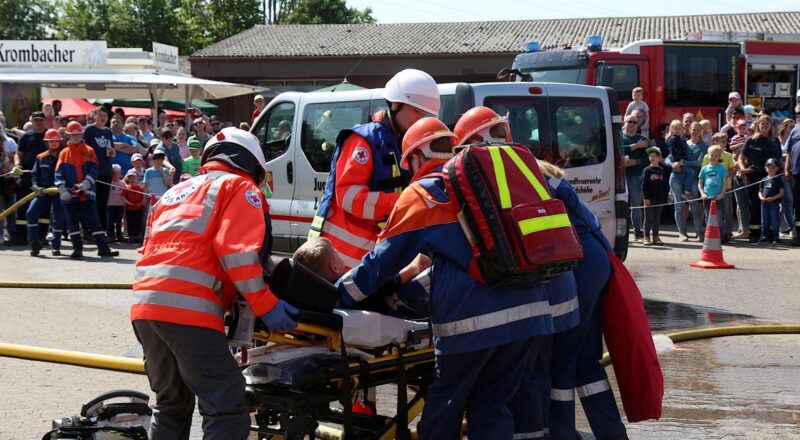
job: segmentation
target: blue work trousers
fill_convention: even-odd
[[[795,224],[795,215],[793,199],[793,189],[794,181],[788,181],[782,178],[784,185],[784,195],[781,201],[781,210],[783,215],[783,219],[786,223],[790,232],[793,237],[797,235],[797,230]]]
[[[62,235],[64,224],[64,210],[61,204],[58,196],[48,196],[44,196],[36,197],[29,205],[26,213],[27,225],[27,239],[29,243],[39,240],[39,218],[44,214],[50,212],[50,215],[53,238],[51,243],[54,250],[60,249]]]
[[[633,175],[625,177],[627,186],[629,203],[630,209],[631,221],[634,231],[635,237],[639,237],[643,236],[643,230],[642,209],[633,209],[636,207],[641,207],[643,202],[642,183],[641,176]]]
[[[551,384],[549,371],[551,362],[552,342],[552,336],[547,340],[547,346],[539,351],[532,351],[532,355],[529,359],[529,367],[516,393],[508,405],[514,417],[514,439],[531,439],[546,438],[549,433],[549,400]]]
[[[92,235],[99,251],[105,252],[110,251],[106,235],[100,224],[95,201],[87,200],[82,202],[67,204],[64,205],[67,217],[67,223],[69,234],[73,247],[73,251],[82,251],[83,245],[81,234],[80,224],[84,225]]]
[[[775,201],[767,203],[762,203],[760,212],[761,214],[761,239],[777,240],[779,239],[780,227],[780,202]]]
[[[461,425],[465,412],[468,425],[467,435],[470,440],[511,440],[514,436],[514,419],[508,405],[529,369],[530,362],[547,348],[550,335],[528,338],[491,348],[469,352],[436,356],[435,377],[425,397],[425,405],[418,427],[421,440],[460,440]]]
[[[603,353],[601,309],[601,297],[612,271],[605,247],[592,236],[581,236],[584,255],[573,272],[576,279],[578,296],[580,303],[580,323],[577,327],[554,335],[552,351],[549,430],[551,439],[576,439],[575,416],[575,392],[577,392],[593,433],[598,438],[626,433],[605,369],[599,363]]]

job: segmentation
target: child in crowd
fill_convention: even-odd
[[[113,173],[109,195],[107,209],[107,230],[108,240],[112,242],[125,242],[122,231],[122,224],[124,213],[124,202],[122,196],[122,192],[126,187],[121,178],[121,166],[118,164],[112,164]]]
[[[721,158],[723,151],[722,147],[716,145],[708,149],[707,157],[709,163],[700,170],[698,181],[698,186],[704,205],[706,222],[709,218],[710,212],[711,201],[716,201],[718,225],[720,231],[727,231],[726,227],[725,206],[724,193],[727,179],[729,172],[725,165],[721,162]]]
[[[196,176],[200,167],[202,147],[200,141],[196,139],[193,139],[188,142],[188,146],[191,156],[183,160],[183,171],[191,176]]]
[[[639,128],[642,136],[649,139],[649,107],[645,101],[643,101],[643,87],[637,87],[632,90],[632,100],[628,105],[626,109],[625,116],[629,115],[636,110],[640,110],[643,114],[643,119]]]
[[[758,243],[766,243],[779,244],[780,222],[779,210],[780,208],[780,202],[784,194],[784,187],[779,174],[780,167],[778,161],[774,157],[767,160],[765,167],[769,177],[760,183],[759,199],[761,200],[761,222],[762,236]]]
[[[733,155],[729,152],[725,150],[728,141],[726,133],[720,133],[713,134],[710,145],[710,149],[717,146],[722,150],[720,161],[728,171],[728,175],[725,179],[724,194],[724,200],[725,216],[724,229],[722,223],[719,224],[723,243],[727,243],[731,239],[734,220],[732,216],[733,210],[732,196],[730,192],[733,187],[733,177],[735,173]],[[705,154],[701,164],[701,169],[709,164],[709,154]]]
[[[699,123],[703,130],[703,141],[708,145],[712,144],[711,143],[714,132],[710,121],[706,119],[701,119]]]
[[[659,237],[659,224],[662,210],[662,206],[656,206],[665,203],[665,188],[666,182],[664,169],[659,165],[662,158],[661,150],[657,147],[651,147],[646,150],[650,165],[643,170],[642,179],[641,178],[643,199],[645,208],[644,219],[644,245],[662,245],[663,243]],[[652,241],[651,238],[651,229],[652,231]]]
[[[160,198],[169,188],[173,186],[173,176],[175,172],[175,168],[167,168],[164,164],[167,152],[163,147],[159,146],[154,151],[152,157],[152,167],[147,169],[144,174],[144,190],[146,193],[155,194],[155,196]]]
[[[741,149],[749,138],[748,129],[748,125],[745,119],[740,119],[735,121],[734,125],[737,131],[737,135],[733,136],[730,141],[730,149],[734,156],[734,160],[737,160]]]
[[[139,183],[137,173],[132,169],[128,171],[125,177],[126,188],[123,192],[123,200],[126,207],[125,214],[128,226],[129,242],[134,244],[138,242],[142,232],[142,226],[144,219],[144,206],[145,202],[144,189]]]
[[[139,182],[142,182],[144,179],[145,166],[145,162],[143,157],[140,153],[136,153],[132,155],[131,160],[132,168],[136,174]]]
[[[726,124],[732,124],[733,118],[734,109],[738,107],[742,104],[741,96],[738,92],[734,91],[729,93],[728,100],[729,104],[725,111],[726,117]]]

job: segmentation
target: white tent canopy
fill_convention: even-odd
[[[109,98],[132,99],[150,99],[153,103],[154,115],[160,99],[183,99],[188,107],[192,99],[218,99],[249,94],[262,93],[265,89],[260,87],[203,79],[180,73],[151,69],[128,69],[106,70],[84,69],[0,68],[0,83],[28,84],[41,86],[41,98],[69,98],[98,99]]]

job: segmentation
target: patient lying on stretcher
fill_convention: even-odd
[[[430,258],[424,255],[420,254],[377,293],[355,304],[354,309],[374,311],[379,313],[406,318],[420,318],[427,317],[428,307],[428,294]],[[297,249],[293,256],[294,262],[301,264],[329,282],[333,284],[345,274],[344,263],[330,241],[322,236],[310,239]]]

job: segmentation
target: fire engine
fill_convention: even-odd
[[[564,46],[542,51],[537,41],[526,42],[525,52],[516,56],[511,70],[512,80],[571,83],[608,86],[617,91],[622,114],[630,101],[632,89],[640,85],[644,90],[644,98],[650,109],[649,120],[652,133],[662,124],[681,117],[686,112],[694,113],[697,119],[709,119],[716,128],[725,124],[724,110],[727,105],[729,91],[739,91],[744,104],[754,105],[755,111],[765,110],[779,120],[791,116],[800,79],[800,35],[759,33],[705,31],[690,35],[684,40],[644,40],[632,42],[619,49],[604,49],[601,36],[589,36],[586,47],[575,49]]]

